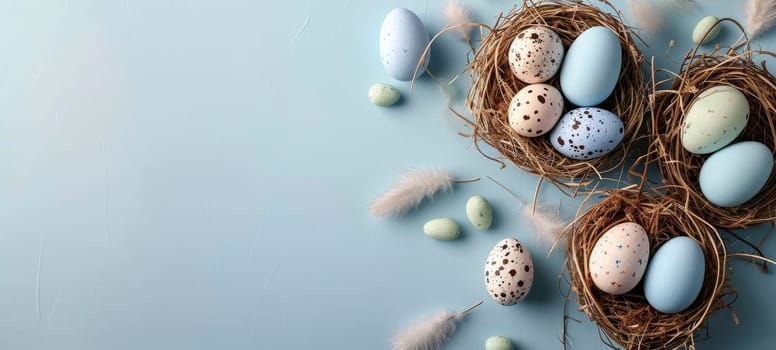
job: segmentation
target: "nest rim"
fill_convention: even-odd
[[[473,128],[471,135],[475,146],[481,141],[497,151],[498,155],[489,155],[478,146],[477,150],[486,157],[499,163],[503,169],[508,162],[521,169],[548,181],[566,193],[565,189],[572,188],[578,190],[596,181],[606,180],[604,174],[619,169],[631,155],[631,145],[644,138],[643,128],[648,106],[648,88],[642,66],[645,60],[637,45],[637,41],[643,43],[636,33],[624,24],[619,11],[607,0],[600,1],[611,12],[606,12],[585,1],[577,0],[545,0],[541,1],[523,0],[522,6],[516,6],[506,14],[501,14],[496,23],[482,41],[467,69],[471,78],[469,91],[465,104],[474,121],[469,121]],[[511,128],[507,115],[508,106],[511,99],[520,89],[531,84],[518,80],[509,67],[507,53],[513,39],[522,31],[533,26],[549,27],[560,36],[566,51],[574,39],[585,30],[594,26],[604,26],[612,30],[619,38],[622,49],[622,64],[618,81],[611,95],[601,104],[594,106],[611,112],[619,116],[625,126],[623,141],[612,151],[604,156],[587,160],[577,160],[563,156],[553,148],[547,135],[531,138],[521,136]],[[552,85],[560,91],[559,73],[544,83]],[[576,107],[566,100],[563,114]]]
[[[709,316],[721,309],[730,307],[724,298],[735,294],[726,276],[727,254],[723,239],[712,225],[694,213],[686,211],[681,203],[656,192],[647,194],[637,188],[601,191],[607,196],[602,201],[592,206],[569,225],[562,233],[567,240],[565,265],[571,289],[576,293],[579,307],[601,330],[604,343],[611,348],[640,349],[661,349],[695,345],[695,333],[705,326]],[[703,286],[698,296],[689,308],[674,314],[662,314],[649,305],[643,294],[643,280],[630,292],[620,295],[611,295],[598,290],[592,281],[588,265],[589,256],[596,242],[608,229],[620,223],[629,221],[639,223],[648,233],[651,257],[669,239],[681,236],[690,237],[700,245],[704,253],[705,271]]]
[[[650,133],[652,138],[650,155],[657,165],[668,195],[682,201],[686,207],[700,213],[715,226],[728,229],[741,228],[764,223],[776,224],[776,170],[772,170],[769,179],[755,197],[741,205],[733,207],[719,207],[708,201],[703,194],[698,181],[701,167],[706,159],[713,154],[695,154],[684,150],[680,138],[680,132],[685,113],[700,93],[713,86],[726,85],[735,87],[746,96],[750,107],[749,121],[743,132],[728,145],[746,141],[757,141],[765,145],[776,155],[776,78],[768,71],[764,60],[758,65],[754,59],[759,56],[768,56],[776,58],[776,54],[769,51],[751,50],[748,46],[742,52],[731,50],[722,53],[719,48],[709,53],[698,54],[694,51],[684,59],[679,73],[667,72],[673,77],[654,85],[654,98],[650,102],[652,111]],[[657,85],[671,84],[667,89],[657,91]],[[720,19],[736,22],[731,19]]]

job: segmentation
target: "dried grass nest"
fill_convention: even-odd
[[[719,207],[707,201],[700,190],[699,177],[701,166],[708,155],[693,154],[684,150],[680,137],[681,126],[686,112],[696,96],[706,89],[718,85],[728,85],[738,88],[746,96],[750,106],[750,114],[748,124],[742,133],[734,142],[748,140],[761,142],[776,153],[776,78],[767,70],[764,59],[759,65],[755,60],[767,56],[776,57],[772,51],[752,51],[747,48],[743,52],[729,51],[721,53],[718,49],[710,53],[697,55],[693,51],[683,62],[680,73],[674,75],[669,89],[656,91],[651,126],[653,158],[657,163],[668,190],[667,195],[682,200],[687,208],[698,213],[715,226],[725,228],[739,228],[762,223],[776,223],[776,178],[773,174],[758,195],[751,200],[737,207],[727,208]]]
[[[734,294],[726,278],[726,252],[724,243],[716,230],[702,218],[684,209],[682,203],[658,194],[645,194],[634,186],[630,189],[604,191],[607,197],[590,208],[565,229],[563,236],[567,238],[566,265],[572,290],[576,293],[580,310],[599,326],[603,333],[602,340],[611,348],[640,349],[672,349],[683,346],[693,348],[696,334],[705,324],[708,317],[716,311],[727,306],[724,296]],[[593,284],[588,266],[588,260],[595,243],[611,226],[627,221],[638,223],[644,227],[649,237],[651,252],[656,251],[665,241],[678,236],[688,236],[698,242],[704,252],[706,263],[704,284],[700,293],[693,305],[686,310],[675,314],[662,314],[647,303],[640,284],[631,292],[621,295],[611,295],[598,290]]]
[[[478,148],[483,155],[499,162],[505,167],[505,160],[524,170],[535,174],[557,185],[579,188],[580,184],[588,183],[596,179],[603,179],[602,174],[617,168],[624,162],[630,145],[637,139],[648,104],[647,98],[648,94],[641,65],[645,57],[637,48],[634,38],[638,38],[621,20],[617,11],[609,1],[601,0],[602,4],[609,7],[613,14],[605,12],[590,4],[577,0],[549,0],[538,2],[524,0],[522,6],[500,16],[491,31],[484,37],[469,66],[472,81],[466,101],[466,105],[474,120],[472,137],[475,145],[482,141],[496,149],[502,155],[494,157],[488,155]],[[547,137],[527,138],[519,135],[510,127],[507,112],[512,97],[527,84],[517,79],[509,67],[508,50],[514,38],[524,29],[536,25],[547,26],[558,34],[566,48],[585,30],[594,26],[604,26],[616,33],[621,42],[623,59],[619,80],[612,94],[599,106],[621,117],[625,127],[623,143],[606,156],[586,161],[575,160],[562,155],[555,150]],[[557,75],[547,83],[560,89],[559,79]],[[571,109],[567,102],[564,113]]]

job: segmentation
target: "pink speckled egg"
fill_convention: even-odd
[[[549,132],[555,125],[561,117],[563,110],[564,102],[562,94],[553,86],[546,84],[532,84],[518,91],[512,99],[508,111],[508,117],[510,125],[518,134],[527,137],[534,137],[543,135]]]
[[[633,289],[639,283],[645,272],[649,257],[649,241],[645,229],[639,224],[632,222],[624,222],[610,228],[598,239],[591,252],[588,265],[592,280],[596,287],[604,292],[617,295],[626,293]]]
[[[510,67],[518,79],[528,84],[544,82],[550,79],[556,74],[560,67],[564,54],[564,48],[560,38],[555,32],[548,28],[539,26],[534,26],[524,30],[517,35],[511,44],[508,53],[508,59]]]

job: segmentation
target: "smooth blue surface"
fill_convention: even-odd
[[[444,1],[286,1],[115,1],[0,1],[0,311],[0,346],[4,349],[387,349],[390,335],[420,314],[468,306],[480,298],[487,302],[468,317],[447,349],[480,350],[490,335],[508,335],[519,349],[560,349],[564,302],[558,287],[563,257],[558,251],[549,256],[519,214],[520,202],[488,180],[458,186],[403,219],[381,220],[368,216],[367,204],[399,177],[402,168],[431,166],[448,168],[458,177],[493,176],[530,202],[538,178],[509,166],[504,169],[479,154],[468,139],[457,134],[472,130],[446,110],[445,97],[428,77],[419,80],[412,95],[408,84],[393,81],[381,67],[378,46],[380,22],[393,7],[407,7],[419,14],[432,34],[444,27],[440,14]],[[728,310],[712,316],[709,341],[697,343],[697,349],[771,348],[776,336],[763,327],[776,323],[775,278],[742,261],[734,261],[732,281],[739,294],[733,307],[742,324],[736,327]],[[537,272],[531,293],[523,304],[507,308],[488,301],[481,273],[489,249],[504,237],[517,237],[531,250]],[[670,9],[661,36],[643,35],[660,66],[674,69],[690,45],[692,26],[703,15],[739,15],[737,2],[712,0],[687,9]],[[424,236],[421,225],[431,217],[450,216],[465,224],[465,201],[479,193],[492,203],[496,217],[492,229],[482,233],[466,225],[459,241],[439,242]],[[449,80],[465,67],[467,46],[450,35],[435,43],[430,68],[439,79]],[[604,349],[595,326],[574,310],[568,328],[572,349]],[[368,102],[367,91],[374,82],[395,83],[404,97],[394,108],[378,108]],[[513,1],[467,1],[476,19],[492,23],[496,14],[513,6]],[[538,193],[540,201],[560,206],[565,217],[572,217],[579,205],[545,184]],[[767,236],[769,227],[739,233],[757,244]],[[718,40],[734,42],[739,35],[727,22]],[[457,80],[455,106],[461,110],[466,78]],[[774,48],[776,32],[768,32],[755,46]],[[766,240],[761,249],[776,256],[776,240]],[[742,243],[732,243],[729,251],[749,251]],[[665,56],[671,38],[679,43]]]
[[[622,65],[622,47],[616,34],[608,28],[601,26],[596,26],[583,31],[572,43],[565,54],[560,72],[560,86],[564,96],[573,104],[580,107],[590,107],[598,105],[607,99],[614,89],[619,78]]]
[[[702,165],[699,178],[699,183],[703,194],[710,202],[722,207],[730,207],[739,205],[752,199],[760,192],[770,176],[774,165],[774,158],[772,152],[763,143],[752,141],[745,141],[732,144],[712,154]]]
[[[702,249],[693,239],[684,236],[674,238],[659,246],[650,261],[644,277],[644,294],[651,306],[664,313],[676,313],[687,309],[697,298],[703,284],[705,272],[705,261]]]

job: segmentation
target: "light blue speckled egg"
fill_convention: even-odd
[[[560,83],[563,94],[572,104],[582,107],[595,106],[606,100],[613,91],[619,78],[622,62],[622,49],[619,39],[616,34],[606,27],[596,26],[584,31],[577,37],[567,51],[560,72]]]
[[[736,88],[724,85],[707,88],[694,99],[683,121],[680,136],[683,147],[690,152],[698,154],[708,154],[723,148],[735,139],[745,129],[749,116],[749,106],[746,96]]]
[[[580,160],[594,159],[608,154],[620,144],[624,135],[624,126],[619,117],[609,111],[599,108],[584,107],[575,109],[568,112],[562,117],[549,135],[552,146],[564,156]]]
[[[765,185],[769,178],[773,169],[774,163],[773,153],[768,147],[761,143],[753,141],[746,141],[737,143],[724,148],[711,155],[704,163],[700,172],[699,181],[702,193],[712,203],[721,207],[732,207],[740,205],[754,198]]]
[[[703,252],[697,242],[687,236],[680,236],[672,239],[663,244],[656,252],[649,263],[644,279],[644,293],[649,304],[660,312],[669,314],[681,312],[691,306],[701,291],[705,274],[705,260]]]
[[[397,8],[388,13],[381,26],[379,47],[382,64],[387,73],[396,79],[402,81],[407,81],[411,80],[424,51],[430,40],[421,20],[414,12],[404,8]],[[422,75],[430,59],[429,53],[418,71],[418,76]]]

